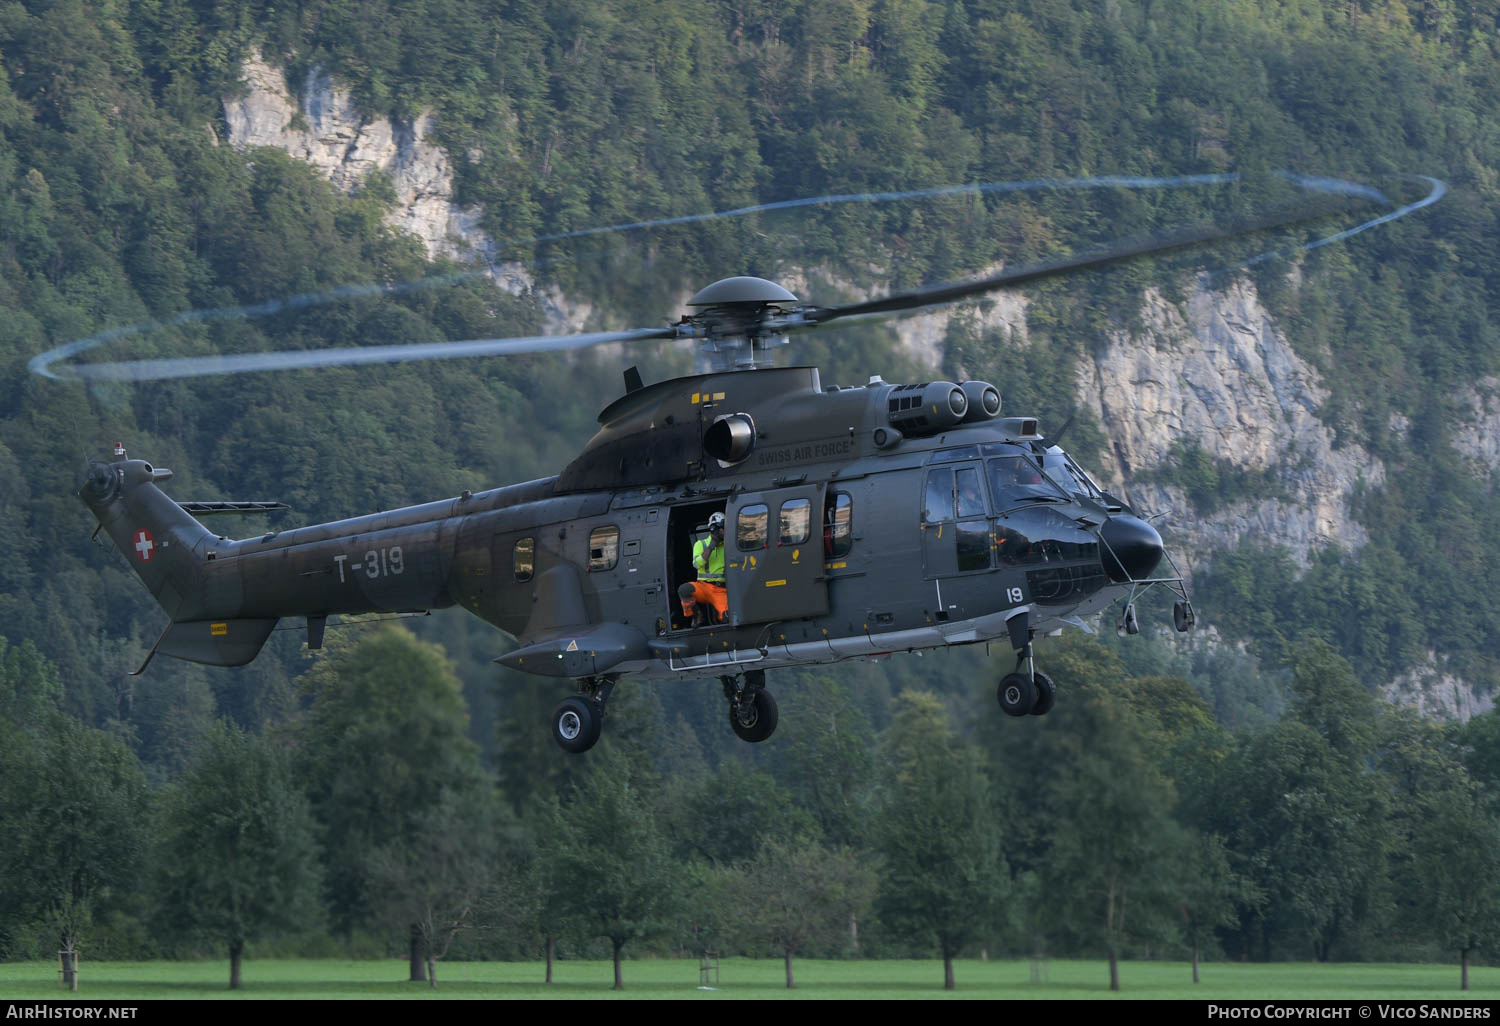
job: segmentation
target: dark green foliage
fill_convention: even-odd
[[[748,862],[739,878],[736,905],[741,909],[754,945],[783,954],[788,988],[795,987],[793,957],[817,950],[838,952],[850,941],[850,925],[867,907],[875,887],[874,868],[863,863],[856,853],[848,849],[832,850],[802,837],[789,842],[774,840],[767,842],[756,857]]]
[[[876,906],[884,926],[917,950],[936,948],[945,962],[945,988],[954,989],[952,961],[964,948],[988,936],[1010,884],[1010,872],[1002,855],[993,799],[976,750],[953,734],[939,700],[930,693],[905,692],[898,699],[895,720],[882,740],[884,800],[874,829],[876,849],[884,860]]]
[[[29,643],[6,651],[0,638],[0,798],[0,827],[6,840],[0,846],[0,942],[20,942],[28,929],[42,938],[42,950],[78,951],[80,945],[97,939],[93,927],[113,913],[136,911],[131,898],[147,857],[149,795],[145,778],[133,754],[117,737],[84,725],[56,708],[60,696],[55,669],[39,658]]]
[[[1198,512],[1211,513],[1233,503],[1273,498],[1290,498],[1285,488],[1279,485],[1266,470],[1237,466],[1228,460],[1216,459],[1202,449],[1195,440],[1175,442],[1167,460],[1153,473],[1157,480],[1181,486]]]
[[[623,988],[621,957],[627,943],[665,932],[672,919],[686,874],[670,852],[668,838],[661,828],[647,794],[634,782],[630,764],[611,751],[603,750],[591,756],[588,769],[580,776],[570,800],[543,821],[539,855],[548,872],[548,889],[553,903],[543,914],[564,925],[564,930],[543,926],[548,935],[571,932],[583,938],[602,937],[610,942],[615,964],[615,989]]]
[[[154,861],[158,870],[154,906],[161,927],[176,943],[199,940],[227,948],[231,960],[230,989],[240,986],[240,965],[246,944],[288,933],[303,932],[318,925],[317,898],[319,878],[313,820],[306,797],[295,780],[287,752],[224,724],[212,731],[203,757],[164,797]]]
[[[483,801],[488,786],[472,743],[466,738],[467,716],[459,684],[439,649],[416,640],[399,628],[387,627],[350,645],[336,647],[307,674],[302,684],[312,703],[299,729],[299,765],[326,854],[326,901],[332,926],[342,932],[388,917],[389,910],[420,899],[429,883],[413,871],[411,894],[403,893],[393,867],[408,867],[432,843],[433,815],[457,816],[457,810]]]

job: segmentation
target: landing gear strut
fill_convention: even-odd
[[[1049,676],[1036,669],[1030,641],[1017,652],[1016,670],[1002,678],[998,684],[997,697],[1003,712],[1010,716],[1045,715],[1055,706],[1057,689],[1055,684]],[[1022,671],[1023,664],[1029,664],[1026,671]]]
[[[749,670],[741,677],[721,676],[720,680],[729,706],[730,725],[735,734],[744,741],[756,743],[766,740],[774,733],[778,722],[778,710],[773,697],[764,687],[765,671]]]
[[[596,743],[600,735],[606,702],[616,682],[612,677],[586,678],[579,681],[579,694],[565,699],[554,711],[552,718],[552,730],[554,739],[564,750],[574,754],[586,751]]]

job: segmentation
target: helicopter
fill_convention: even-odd
[[[282,619],[304,620],[308,649],[320,649],[330,615],[414,613],[458,605],[513,637],[518,645],[495,662],[523,672],[571,682],[576,689],[551,714],[552,737],[565,752],[582,753],[598,742],[611,691],[625,677],[718,679],[735,736],[763,743],[779,723],[768,670],[975,644],[1008,643],[1017,661],[997,683],[997,701],[1009,716],[1046,715],[1057,701],[1057,685],[1038,667],[1033,644],[1124,599],[1121,632],[1139,633],[1136,602],[1153,587],[1172,593],[1174,629],[1189,631],[1197,619],[1184,582],[1149,517],[1100,485],[1029,416],[1005,416],[998,387],[983,381],[823,385],[816,367],[774,365],[771,356],[791,335],[842,319],[867,319],[959,302],[1020,284],[1317,216],[1186,230],[960,282],[832,307],[809,305],[768,279],[742,275],[715,281],[688,300],[691,312],[666,327],[529,339],[488,340],[457,353],[451,343],[84,365],[79,376],[157,378],[325,364],[369,362],[546,349],[645,339],[693,339],[711,365],[709,372],[646,384],[635,367],[624,372],[624,392],[599,413],[600,430],[556,476],[349,519],[231,540],[202,525],[201,517],[287,508],[278,502],[177,502],[161,489],[173,474],[114,446],[113,459],[90,462],[77,494],[171,619],[134,676],[158,654],[209,665],[238,667],[253,660]],[[721,546],[722,606],[686,602],[707,536]]]

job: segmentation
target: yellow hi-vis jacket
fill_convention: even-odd
[[[723,584],[725,579],[724,543],[717,544],[711,551],[707,550],[709,539],[702,539],[695,543],[693,551],[693,562],[699,580],[712,583]]]

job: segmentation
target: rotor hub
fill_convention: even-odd
[[[698,310],[686,319],[695,326],[701,339],[700,350],[715,371],[753,369],[770,363],[769,352],[789,342],[783,323],[788,309],[798,303],[797,297],[776,283],[753,276],[738,276],[719,280],[699,291],[688,303]]]

